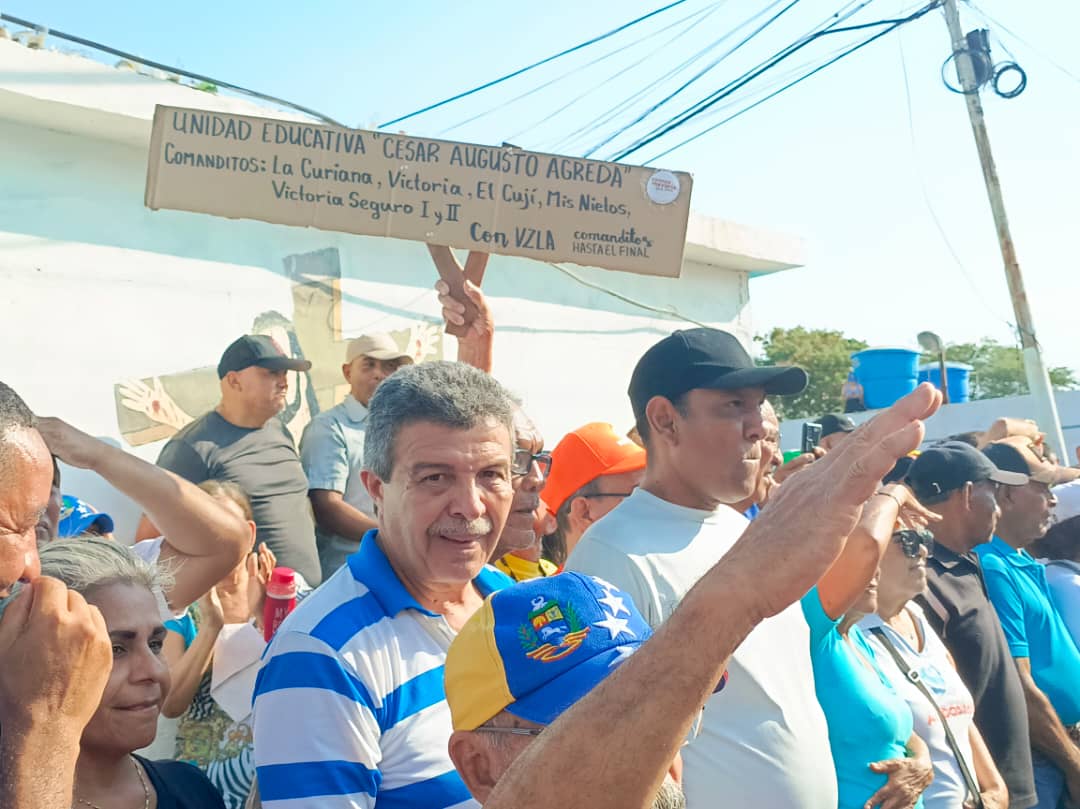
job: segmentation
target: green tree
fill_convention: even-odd
[[[761,345],[765,361],[769,364],[786,365],[800,365],[809,373],[809,385],[803,393],[788,397],[777,397],[773,403],[781,419],[809,418],[843,410],[842,387],[851,370],[851,354],[868,347],[863,341],[847,337],[840,331],[797,328],[775,328],[766,335],[756,338]]]
[[[956,343],[946,345],[946,359],[951,362],[961,362],[973,366],[971,377],[971,399],[986,399],[1027,394],[1029,390],[1024,369],[1022,352],[1018,347],[1004,345],[988,337],[976,343]],[[1048,370],[1052,386],[1056,389],[1076,389],[1079,383],[1073,370],[1066,367],[1055,367]],[[936,358],[924,356],[923,362],[934,362]]]

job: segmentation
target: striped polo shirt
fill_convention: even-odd
[[[476,807],[449,757],[446,747],[453,728],[444,693],[443,670],[447,651],[455,635],[443,617],[422,607],[401,583],[378,544],[375,530],[368,532],[356,553],[285,620],[266,652],[254,691],[254,754],[262,803],[265,809],[352,809],[376,807],[380,809]],[[473,582],[484,596],[513,583],[509,578],[487,566]]]

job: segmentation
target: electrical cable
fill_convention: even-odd
[[[817,39],[832,33],[838,33],[845,29],[830,28],[813,35],[805,41],[788,48],[770,60],[763,66],[755,69],[730,83],[667,123],[610,158],[614,162],[620,161],[681,126],[733,93],[766,71]],[[886,30],[871,37],[843,54],[853,52],[897,28],[920,18],[941,5],[942,0],[932,0],[929,4],[904,18],[879,21],[859,28],[881,25],[889,25]]]
[[[1016,331],[1016,326],[995,311],[969,273],[953,244],[934,207],[927,188],[924,175],[920,169],[921,161],[914,124],[913,105],[905,52],[903,42],[903,31],[897,37],[900,56],[912,153],[915,159],[915,168],[919,183],[921,194],[931,219],[947,250],[967,283],[983,307],[993,318],[1006,324],[1011,330]]]
[[[823,30],[828,30],[857,13],[870,4],[874,0],[864,0],[854,8],[850,8],[855,3],[849,3],[822,21],[816,24],[809,30],[775,54],[744,73],[738,78],[743,78],[782,54],[791,54],[802,45],[810,41]],[[714,96],[732,85],[740,79],[736,79],[724,86],[707,98]],[[680,113],[668,119],[669,123],[684,113]],[[625,131],[630,127],[625,126],[615,134],[617,135]],[[656,133],[660,126],[651,131]],[[687,109],[692,109],[698,105],[695,105]]]
[[[715,59],[689,79],[636,117],[630,122],[581,154],[588,158],[628,129],[639,123],[705,75],[724,60],[732,55],[762,32],[800,2],[800,0],[791,0],[783,8],[755,29],[720,56]],[[774,3],[769,8],[775,7],[778,3]]]
[[[537,93],[583,70],[587,69],[667,31],[697,17],[687,28],[633,64],[614,75],[619,76],[646,60],[658,51],[698,25],[727,0],[717,0],[716,2],[627,44],[619,46],[605,54],[583,65],[576,67],[525,92],[438,132],[435,136],[440,137],[477,120]],[[564,110],[592,90],[576,97],[576,98],[549,116],[553,116]],[[507,136],[505,140],[513,140],[530,127]]]
[[[741,29],[755,21],[784,0],[776,0],[771,4],[729,30],[673,68],[613,106],[599,116],[588,121],[553,143],[549,148],[554,152],[570,151],[567,146],[580,136],[583,137],[614,119],[638,100],[669,79],[677,75],[710,52]]]
[[[384,128],[418,116],[494,86],[534,69],[611,37],[631,27],[687,2],[687,0],[674,0],[674,1],[597,36],[519,69],[465,91],[379,125],[379,128]]]
[[[723,36],[675,69],[654,82],[652,86],[658,86],[668,79],[679,73],[703,55],[711,51],[722,42],[744,27],[751,24],[780,4],[776,2],[766,7],[728,32]],[[572,142],[577,134],[582,133],[586,134],[617,117],[621,111],[618,107],[626,108],[652,87],[648,87],[623,102],[608,113],[581,127],[554,147],[557,152],[565,142]],[[875,0],[852,0],[848,4],[822,21],[815,24],[796,41],[803,39],[825,26],[847,19],[867,6]],[[624,132],[629,128],[629,123],[621,127],[616,134]]]
[[[661,51],[665,50],[674,42],[686,35],[701,24],[721,6],[722,2],[713,5],[704,16],[700,17],[673,37],[667,40],[644,56],[631,64],[622,68],[575,96],[567,102],[541,119],[531,122],[505,138],[512,141],[548,121],[552,120],[581,100],[618,79],[625,77],[628,73],[653,57]],[[643,92],[647,92],[647,88]]]
[[[1044,53],[1027,40],[985,12],[981,7],[969,1],[968,5],[989,24],[998,28],[1031,50],[1049,64],[1074,81],[1080,83],[1080,76],[1074,73]],[[1003,47],[1015,62],[1015,58],[1002,42]]]
[[[87,39],[2,13],[0,13],[0,20],[28,28],[44,32],[48,35],[90,48],[155,69],[207,83],[297,110],[330,124],[344,127],[345,125],[317,111],[299,104],[204,75],[195,73],[154,61]]]
[[[689,323],[699,327],[709,328],[709,325],[682,314],[672,307],[667,309],[647,304],[585,279],[565,266],[551,262],[545,262],[554,268],[565,274],[582,285],[605,294],[643,310],[663,315]]]

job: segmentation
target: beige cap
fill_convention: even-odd
[[[407,352],[401,350],[390,335],[386,333],[377,333],[369,335],[364,335],[353,340],[347,346],[346,363],[352,363],[356,358],[364,356],[383,361],[403,359],[413,362],[412,356]]]

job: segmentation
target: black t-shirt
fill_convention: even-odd
[[[225,809],[223,798],[201,770],[184,762],[164,760],[152,761],[136,756],[137,760],[143,766],[157,795],[157,809]]]
[[[926,595],[918,597],[928,621],[941,637],[955,660],[959,674],[973,695],[975,707],[975,721],[1008,787],[1011,809],[1026,809],[1036,804],[1027,709],[1019,675],[995,611],[988,598],[979,561],[974,552],[960,555],[937,543],[927,564],[928,588]]]
[[[276,556],[279,564],[297,570],[312,587],[321,582],[321,570],[316,548],[314,524],[308,499],[308,483],[290,433],[280,419],[272,418],[263,427],[255,429],[234,426],[215,411],[210,411],[184,428],[165,445],[157,461],[158,465],[196,484],[211,479],[232,481],[242,488],[250,499],[257,528],[257,541],[266,543]]]

